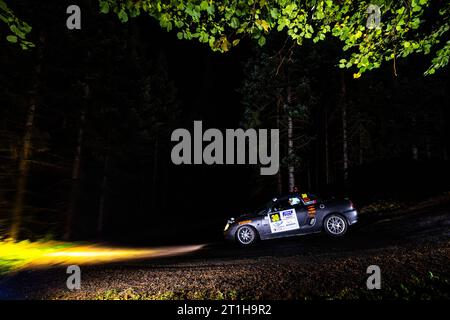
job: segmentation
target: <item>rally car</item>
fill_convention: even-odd
[[[351,201],[347,199],[337,200],[322,200],[315,196],[307,193],[296,193],[277,198],[275,198],[270,201],[262,208],[253,213],[241,215],[237,218],[230,218],[227,223],[224,230],[225,240],[236,241],[242,245],[250,245],[259,240],[263,240],[316,233],[324,231],[329,235],[333,237],[342,237],[347,231],[349,226],[357,222],[358,214]]]

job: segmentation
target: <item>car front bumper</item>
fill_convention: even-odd
[[[230,241],[232,242],[236,240],[235,237],[236,232],[238,225],[239,224],[233,223],[231,224],[230,224],[227,230],[223,232],[224,236],[224,238],[226,241]]]

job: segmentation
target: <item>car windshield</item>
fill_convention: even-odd
[[[273,205],[273,200],[272,200],[268,202],[264,205],[260,207],[256,210],[255,211],[258,215],[262,215],[267,213],[269,208]]]
[[[294,206],[304,204],[302,205],[307,205],[316,203],[320,201],[318,197],[312,194],[308,193],[300,193],[298,194],[293,194],[290,198],[280,199],[274,198],[269,201],[264,205],[258,208],[254,211],[259,215],[267,214],[270,209],[277,211],[278,210],[282,210],[290,206]]]

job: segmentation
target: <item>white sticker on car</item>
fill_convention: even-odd
[[[299,225],[295,209],[289,209],[287,210],[281,211],[267,214],[269,218],[271,231],[273,233],[288,231],[298,229]]]

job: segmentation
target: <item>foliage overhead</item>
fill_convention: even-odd
[[[16,43],[20,44],[21,48],[25,50],[29,48],[34,46],[32,42],[26,40],[27,34],[31,32],[32,29],[30,25],[16,17],[14,13],[6,4],[3,0],[0,0],[0,20],[9,28],[9,33],[6,37],[7,41],[12,43]]]
[[[354,78],[358,78],[363,72],[379,67],[383,61],[390,61],[408,56],[413,53],[434,54],[430,66],[424,74],[432,74],[438,69],[448,64],[450,53],[450,41],[448,36],[450,11],[450,1],[410,0],[403,1],[387,0],[354,1],[350,0],[304,0],[300,1],[278,0],[225,0],[221,1],[199,0],[100,0],[100,9],[102,13],[115,12],[122,22],[127,22],[130,17],[135,17],[144,13],[157,19],[162,27],[168,31],[175,30],[179,39],[197,39],[203,43],[207,43],[215,51],[226,52],[239,43],[242,38],[249,37],[255,40],[261,46],[265,44],[267,36],[270,31],[286,32],[287,36],[300,45],[309,40],[315,43],[333,37],[341,41],[344,55],[339,62],[339,67],[355,70]],[[376,25],[367,22],[374,17],[370,8],[371,3],[377,5],[381,11],[380,24]]]

